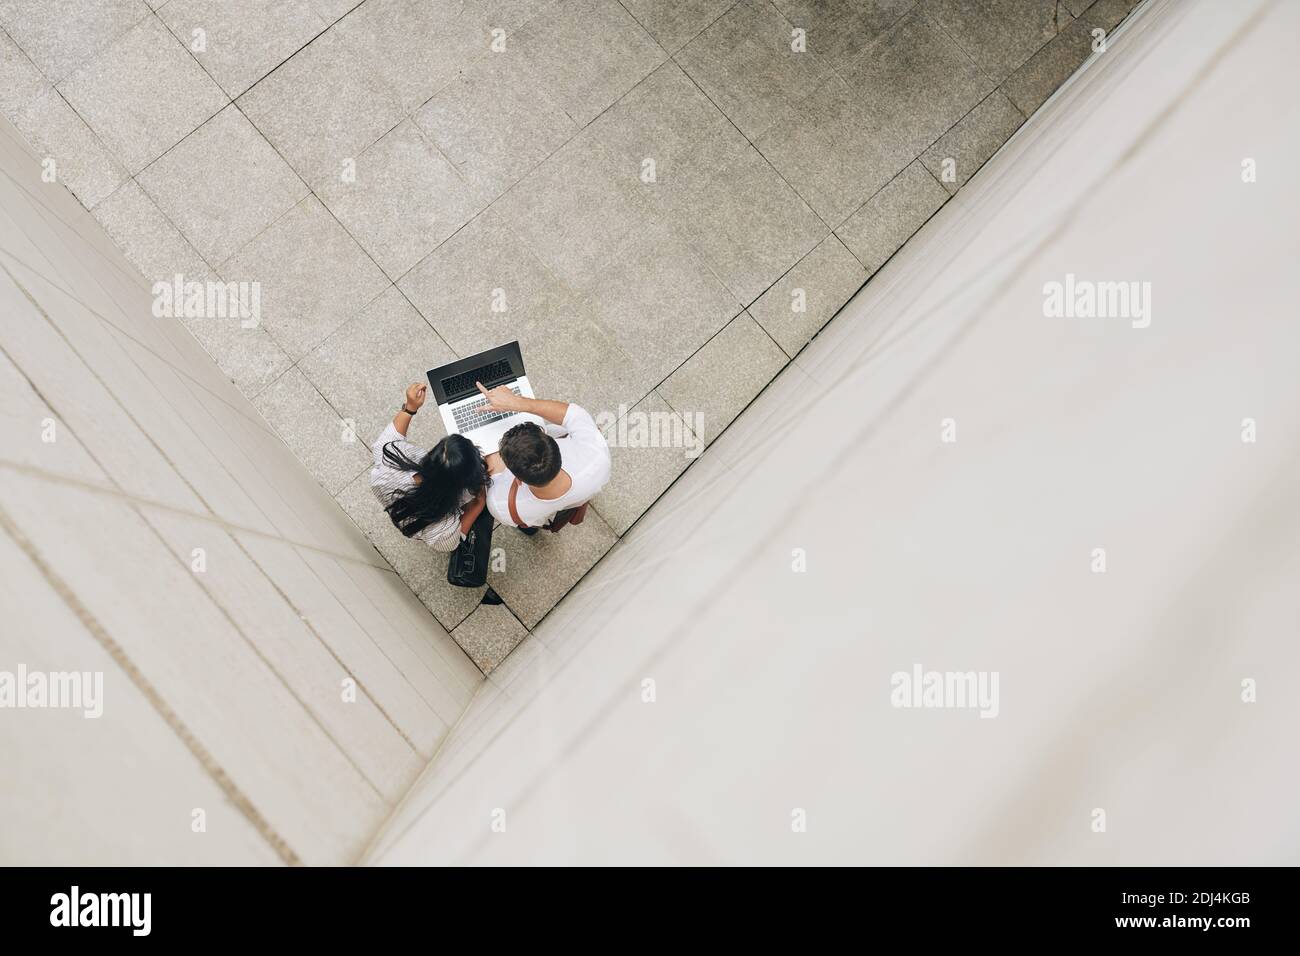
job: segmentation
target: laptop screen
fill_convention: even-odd
[[[481,382],[487,389],[511,381],[518,377],[512,370],[511,364],[508,360],[502,359],[478,368],[452,375],[441,379],[441,385],[448,401],[457,401],[477,391],[475,382]]]

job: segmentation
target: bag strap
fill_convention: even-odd
[[[552,520],[550,527],[551,532],[557,532],[568,524],[578,525],[582,523],[586,516],[589,503],[584,503],[576,507],[559,512]],[[517,510],[516,502],[518,489],[522,481],[516,477],[512,482],[508,496],[508,507],[511,518],[518,527],[523,528],[529,527],[521,519]]]
[[[516,476],[512,482],[508,496],[508,505],[510,516],[518,528],[525,528],[529,527],[521,519],[517,510],[516,502],[518,490],[521,482]]]

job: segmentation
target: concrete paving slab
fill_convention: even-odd
[[[923,154],[921,160],[931,173],[950,194],[954,194],[1010,137],[1024,121],[1024,117],[1001,91],[995,90]]]
[[[749,307],[749,313],[791,358],[833,317],[840,307],[860,288],[867,278],[866,270],[835,235],[825,239]]]
[[[408,384],[424,379],[420,370],[451,362],[457,357],[395,285],[391,286],[299,362],[298,367],[334,408],[346,410],[365,444],[374,441],[400,408]],[[418,416],[420,425],[439,425],[435,432],[442,433],[434,405]],[[412,426],[412,434],[419,438],[423,431]]]
[[[389,284],[382,271],[315,196],[309,196],[217,268],[223,280],[260,283],[262,325],[295,362],[303,357],[380,293]]]
[[[767,0],[741,0],[675,56],[685,71],[751,141],[759,137],[792,105],[811,93],[831,72],[830,60],[812,46],[805,50],[792,49],[792,24]]]
[[[140,174],[139,183],[161,210],[211,266],[223,262],[308,194],[308,188],[253,126],[238,107],[229,106]]]
[[[693,430],[706,444],[712,442],[787,363],[787,356],[746,312],[734,320],[659,387],[659,392],[673,409],[692,425]]]
[[[223,108],[231,101],[174,35],[157,18],[150,15],[105,47],[99,54],[57,86],[61,94],[134,176]]]
[[[315,10],[309,0],[280,0],[272,4],[257,0],[168,0],[157,5],[159,17],[179,40],[189,47],[195,58],[230,97],[237,97],[273,70],[327,27],[328,23]],[[196,31],[201,31],[201,49],[195,49]]]
[[[328,180],[317,193],[329,210],[392,280],[398,278],[472,218],[482,206],[450,163],[410,120],[405,120],[356,157],[355,178]]]
[[[915,161],[886,185],[835,232],[869,273],[874,273],[947,199],[947,193],[920,161]]]
[[[25,0],[0,0],[0,25],[52,83],[58,83],[88,58],[149,15],[150,9],[140,0],[101,0],[95,3],[86,3],[82,0],[46,0],[36,3]]]

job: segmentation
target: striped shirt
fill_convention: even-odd
[[[383,507],[387,508],[396,497],[415,488],[414,473],[390,466],[384,460],[384,447],[391,443],[413,461],[421,461],[427,454],[426,450],[411,443],[390,423],[372,446],[374,465],[370,474],[372,491]],[[439,551],[449,552],[455,550],[463,538],[459,528],[464,506],[473,497],[467,494],[462,500],[462,507],[441,520],[430,524],[412,537]]]

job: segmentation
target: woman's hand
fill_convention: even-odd
[[[427,395],[427,385],[420,383],[414,383],[408,386],[405,395],[405,407],[418,411],[425,402]]]
[[[529,400],[522,396],[515,394],[508,386],[502,385],[489,390],[484,387],[481,382],[476,382],[477,387],[482,395],[487,399],[489,407],[495,412],[521,412],[527,410]]]

